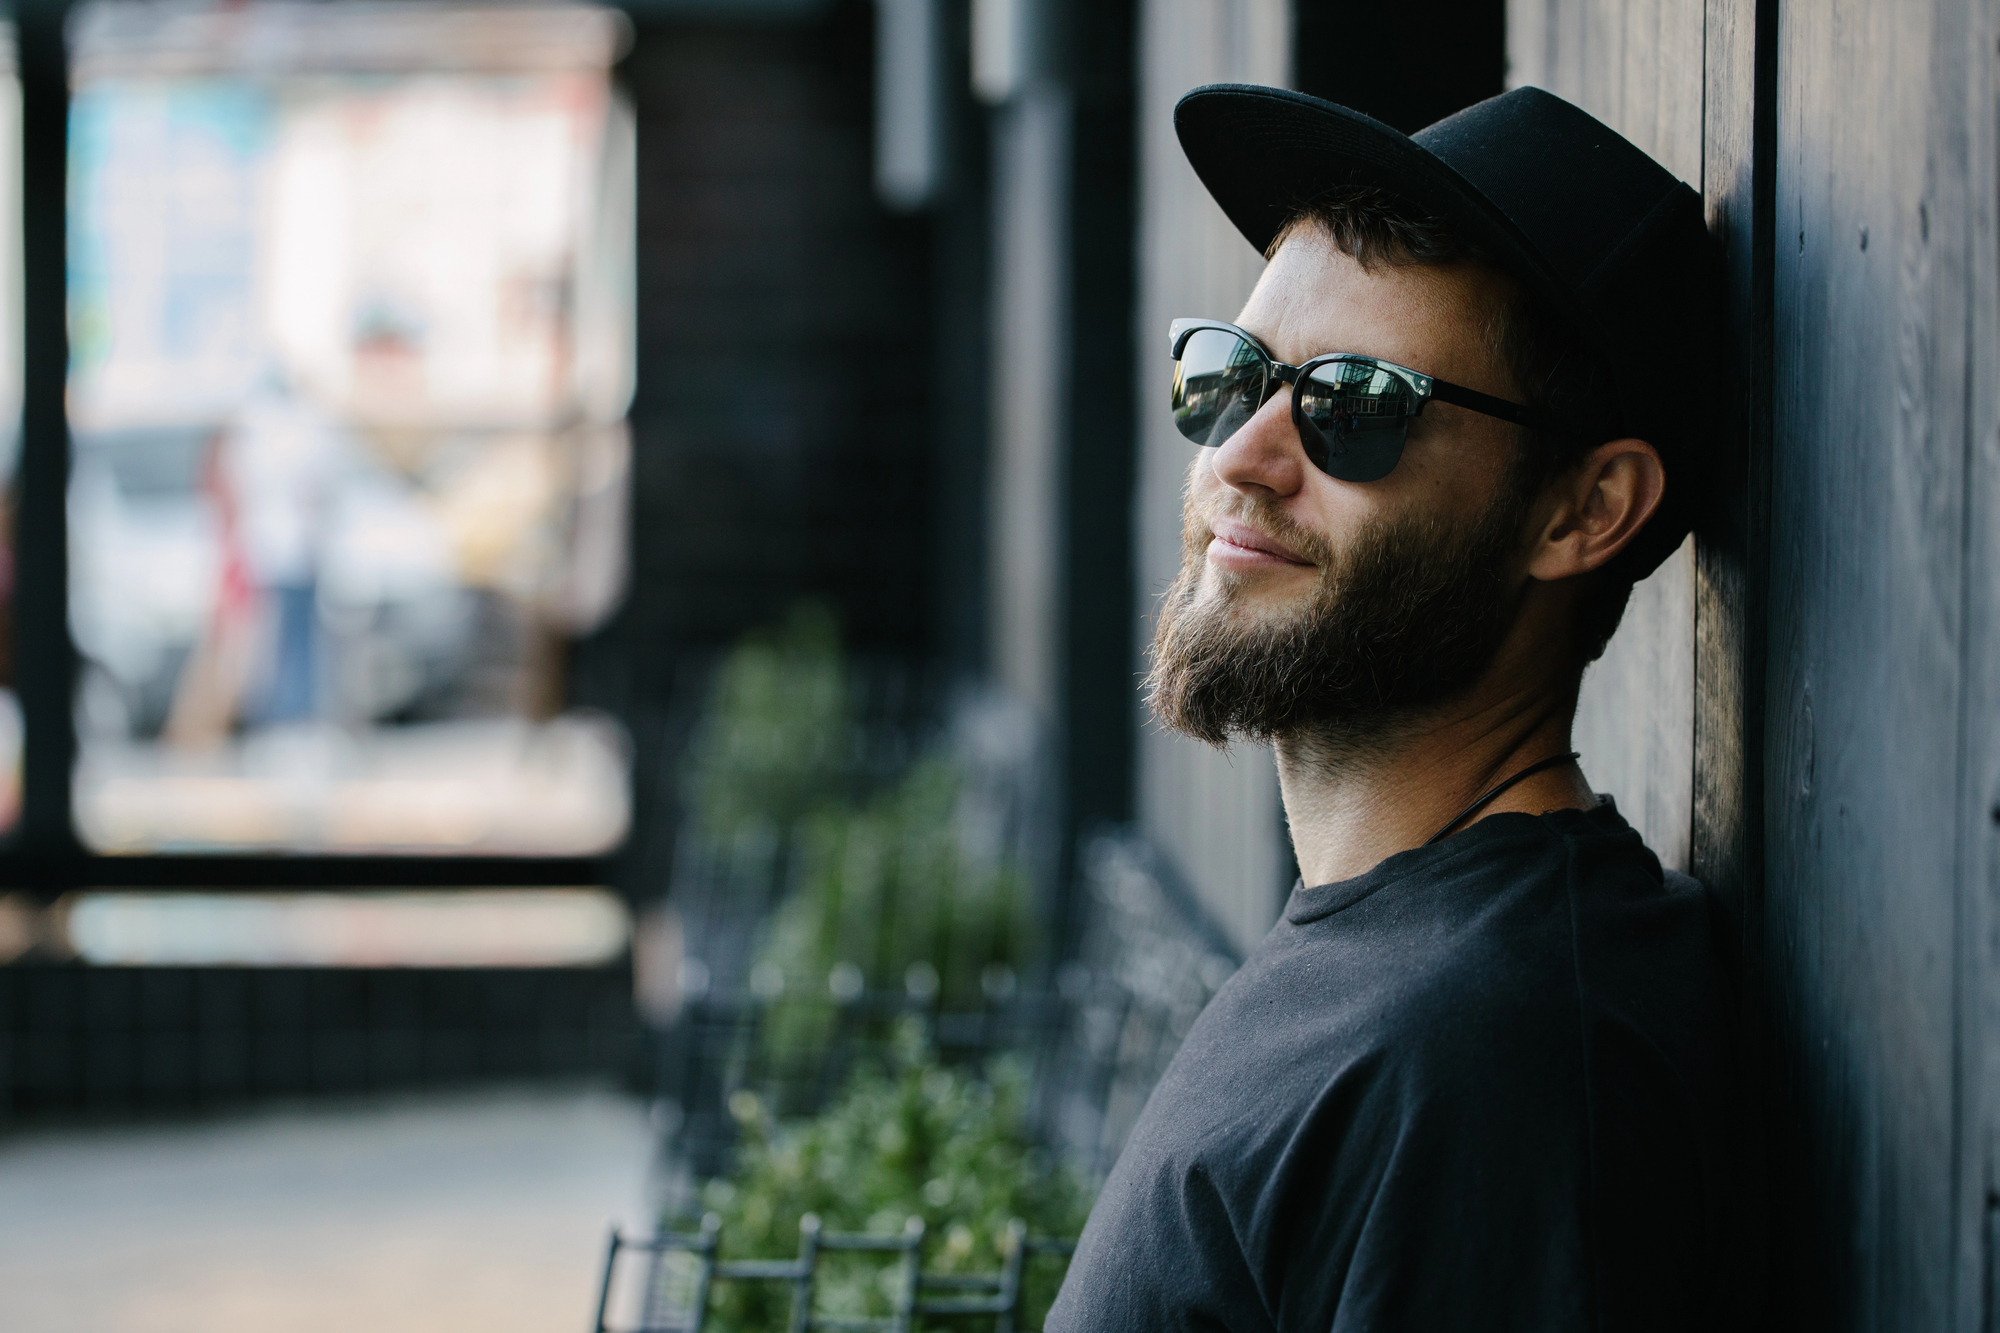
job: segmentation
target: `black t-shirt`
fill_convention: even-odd
[[[1049,1333],[1298,1330],[1707,1330],[1735,1326],[1734,999],[1712,904],[1694,880],[1666,873],[1607,799],[1592,811],[1495,815],[1434,846],[1397,854],[1355,880],[1294,890],[1281,921],[1203,1012],[1147,1104],[1095,1207],[1047,1326]]]

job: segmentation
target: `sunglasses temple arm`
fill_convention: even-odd
[[[1524,426],[1542,429],[1561,429],[1561,425],[1548,415],[1535,409],[1440,380],[1433,380],[1431,387],[1431,398]]]

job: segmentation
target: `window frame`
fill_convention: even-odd
[[[73,703],[80,663],[68,626],[68,496],[72,445],[65,401],[68,376],[68,145],[70,65],[65,34],[71,0],[27,0],[13,9],[20,89],[23,366],[19,459],[14,480],[14,586],[11,633],[14,681],[22,712],[21,805],[15,828],[0,837],[0,888],[49,902],[73,890],[104,887],[268,890],[555,887],[611,885],[637,830],[638,810],[619,845],[593,856],[215,852],[108,854],[93,851],[78,837],[73,818],[73,770],[78,751]]]

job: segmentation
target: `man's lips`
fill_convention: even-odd
[[[1311,562],[1304,559],[1290,548],[1239,520],[1218,515],[1211,523],[1212,540],[1208,554],[1224,563],[1243,566],[1277,564],[1310,566]]]

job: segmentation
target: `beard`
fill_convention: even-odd
[[[1183,564],[1158,614],[1146,684],[1152,712],[1165,727],[1221,748],[1234,736],[1261,741],[1310,736],[1321,745],[1342,748],[1390,734],[1402,723],[1470,688],[1491,665],[1520,602],[1509,576],[1529,498],[1510,484],[1471,526],[1418,515],[1378,520],[1363,528],[1345,554],[1271,504],[1236,493],[1220,506],[1289,547],[1319,569],[1317,583],[1305,604],[1262,613],[1248,604],[1241,576],[1206,565],[1211,517],[1199,513],[1191,491],[1185,504]],[[1205,570],[1219,580],[1207,597],[1201,594]]]

